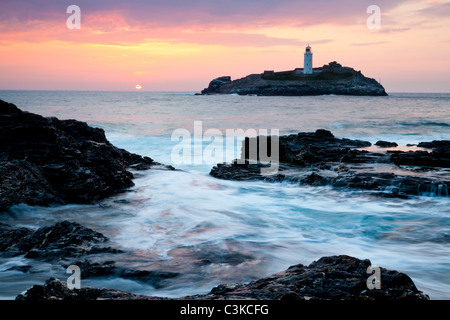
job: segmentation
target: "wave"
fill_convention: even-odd
[[[417,122],[400,122],[399,124],[403,126],[435,126],[446,127],[450,127],[450,124],[443,122],[425,121],[421,121]]]

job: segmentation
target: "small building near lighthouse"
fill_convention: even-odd
[[[313,70],[312,57],[311,47],[308,45],[304,54],[304,65],[303,72],[305,75],[309,75],[313,74]]]

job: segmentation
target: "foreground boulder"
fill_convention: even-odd
[[[85,288],[70,290],[67,288],[66,284],[55,278],[50,278],[43,286],[39,285],[35,285],[24,293],[17,296],[16,300],[46,301],[53,300],[132,300],[149,300],[149,297],[136,295],[131,293],[119,290],[107,289]]]
[[[67,221],[62,221],[54,225],[33,230],[26,228],[15,229],[5,224],[0,224],[0,257],[11,257],[23,255],[27,258],[50,262],[54,262],[72,258],[83,257],[90,254],[107,253],[115,253],[120,252],[104,245],[109,241],[107,237],[100,233],[76,223]]]
[[[158,164],[148,157],[139,156],[113,146],[106,138],[103,129],[90,127],[87,123],[74,120],[59,120],[55,118],[46,118],[36,114],[22,111],[14,105],[0,100],[0,212],[6,210],[12,205],[20,203],[46,206],[52,204],[81,203],[88,203],[104,198],[133,186],[133,174],[126,168],[143,169],[148,169]]]
[[[380,268],[381,289],[368,289],[367,280],[370,275],[366,271],[371,264],[370,260],[362,260],[348,256],[342,255],[338,256],[324,257],[312,263],[308,266],[298,265],[293,266],[284,271],[271,276],[244,284],[220,285],[212,289],[210,293],[203,295],[184,296],[178,299],[187,300],[233,300],[237,299],[282,300],[336,299],[341,300],[429,300],[428,296],[417,289],[410,277],[400,272]],[[35,285],[23,293],[17,296],[16,300],[91,300],[104,299],[119,300],[166,299],[159,297],[149,297],[111,289],[103,289],[85,288],[69,290],[63,282],[51,277],[44,285]]]
[[[450,166],[450,147],[448,141],[423,142],[418,145],[424,150],[407,151],[396,150],[396,144],[384,142],[375,151],[367,149],[372,146],[370,142],[366,141],[336,138],[330,131],[320,129],[315,132],[302,133],[265,139],[255,138],[246,138],[243,142],[241,154],[241,158],[229,163],[220,163],[213,167],[210,173],[214,177],[230,180],[261,180],[273,182],[283,181],[316,186],[330,186],[350,189],[367,190],[376,195],[386,197],[400,197],[405,198],[411,195],[449,196],[450,177],[447,170]],[[270,150],[271,143],[279,143],[279,157],[278,170],[272,174],[263,174],[262,169],[266,169],[269,165],[261,163],[259,156],[261,150]],[[251,148],[258,151],[251,153]]]
[[[114,277],[132,280],[149,284],[156,288],[163,287],[167,281],[179,275],[178,273],[158,270],[142,270],[130,268],[127,262],[127,252],[110,246],[110,240],[103,234],[74,222],[62,221],[53,225],[42,227],[36,230],[25,228],[14,228],[8,225],[0,223],[0,257],[5,258],[20,256],[27,258],[30,263],[34,260],[43,261],[66,268],[71,265],[77,265],[81,270],[82,279],[104,277]],[[34,266],[30,265],[24,265],[14,269],[28,273]],[[118,260],[120,265],[115,264]]]

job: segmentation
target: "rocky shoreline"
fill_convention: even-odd
[[[348,256],[338,256],[324,257],[306,266],[300,264],[293,266],[282,272],[245,284],[219,285],[206,294],[181,297],[173,300],[374,300],[378,301],[387,300],[429,300],[428,296],[417,289],[412,280],[405,274],[381,268],[382,288],[369,290],[366,283],[368,276],[367,269],[372,263],[368,260],[361,260]],[[43,301],[60,300],[167,300],[163,297],[138,295],[128,292],[119,290],[102,288],[101,289],[88,287],[70,290],[64,282],[55,278],[49,278],[44,285],[34,285],[25,292],[18,295],[15,300]]]
[[[65,269],[71,265],[77,265],[81,270],[81,279],[104,277],[112,277],[132,280],[149,284],[156,288],[162,286],[165,280],[176,277],[177,273],[158,270],[141,270],[116,264],[117,261],[126,260],[128,252],[111,246],[110,240],[104,235],[91,229],[74,222],[62,221],[53,225],[33,230],[26,228],[14,228],[6,224],[0,223],[0,257],[5,258],[22,256],[30,261],[38,261],[51,263]],[[31,272],[33,265],[23,265],[17,271]]]
[[[371,264],[370,260],[362,260],[344,255],[323,257],[307,266],[295,265],[282,272],[245,284],[239,283],[223,284],[213,288],[208,294],[185,296],[176,299],[183,300],[236,300],[246,299],[269,300],[400,300],[429,300],[428,296],[417,289],[412,280],[405,274],[395,271],[380,268],[381,282],[381,289],[368,289],[367,280],[370,275],[367,270]],[[66,268],[70,265],[77,265],[81,271],[81,279],[103,278],[120,278],[147,283],[156,288],[163,287],[166,281],[178,276],[178,273],[153,270],[138,270],[131,267],[117,266],[115,262],[123,258],[126,253],[122,250],[112,247],[108,238],[100,233],[70,221],[62,221],[53,225],[33,230],[25,228],[16,229],[4,224],[0,224],[0,257],[12,257],[23,256],[31,261],[42,261],[58,265],[62,268]],[[35,285],[17,296],[16,300],[157,300],[169,299],[163,297],[136,295],[129,292],[113,289],[83,287],[79,289],[69,290],[65,282],[52,277],[47,280],[44,285]],[[30,272],[32,265],[13,267],[17,271]]]
[[[261,180],[271,182],[289,182],[314,186],[329,186],[354,190],[365,190],[376,196],[408,198],[410,196],[426,195],[433,196],[448,196],[450,183],[449,175],[450,161],[450,141],[442,141],[422,142],[415,146],[400,147],[394,142],[378,141],[374,147],[369,141],[354,140],[337,138],[329,131],[320,129],[315,132],[303,132],[288,136],[272,137],[268,139],[251,138],[244,141],[241,150],[241,158],[229,163],[221,163],[213,167],[210,173],[214,177],[230,180]],[[279,143],[279,170],[273,174],[262,174],[261,169],[269,167],[257,159],[249,157],[249,146],[254,145],[267,150],[271,139]]]
[[[20,203],[45,206],[72,203],[91,203],[125,190],[133,185],[133,175],[128,169],[142,170],[158,168],[171,171],[175,168],[154,162],[151,158],[139,156],[113,146],[106,138],[104,131],[76,120],[59,120],[21,111],[14,105],[0,100],[0,212],[4,212],[13,205]],[[365,150],[373,147],[370,142],[335,138],[328,130],[318,130],[313,133],[276,137],[280,143],[280,172],[271,176],[261,176],[261,169],[265,165],[247,157],[251,139],[246,139],[243,144],[243,164],[219,164],[210,171],[217,178],[241,180],[260,179],[270,181],[288,181],[319,186],[323,185],[370,190],[385,196],[405,197],[420,194],[422,189],[435,195],[448,195],[448,181],[438,174],[442,168],[449,168],[449,141],[424,142],[415,147],[421,150],[407,152],[388,149],[397,147],[394,143],[382,141],[376,144],[381,148],[387,148],[387,152],[376,152]],[[226,284],[215,287],[207,294],[181,297],[177,299],[208,300],[238,299],[301,300],[318,299],[359,300],[391,300],[406,299],[425,300],[429,297],[418,290],[406,274],[381,268],[382,289],[370,290],[366,286],[370,261],[342,255],[321,258],[308,266],[296,265],[274,275],[244,284]],[[62,270],[71,265],[80,266],[82,279],[95,278],[121,278],[149,284],[155,288],[164,287],[165,283],[181,274],[157,269],[135,269],[126,264],[128,252],[114,246],[105,235],[71,221],[62,221],[53,225],[34,229],[11,226],[0,222],[0,258],[25,257],[30,264],[11,268],[26,273],[33,269],[33,261],[40,261],[56,265]],[[63,281],[51,277],[44,285],[36,285],[18,296],[16,300],[89,300],[106,299],[129,300],[159,300],[165,297],[141,296],[119,290],[87,288],[69,290]],[[395,166],[412,166],[414,174],[406,175],[370,171],[376,164]],[[210,263],[200,255],[201,263]],[[259,137],[254,139],[262,147]]]
[[[154,168],[160,168],[173,170],[173,167],[161,165],[148,157],[143,157],[113,146],[106,138],[103,129],[91,127],[84,122],[73,120],[60,120],[56,118],[46,118],[36,114],[22,111],[14,105],[0,100],[0,190],[0,212],[7,210],[10,206],[20,203],[32,205],[48,206],[54,204],[81,203],[91,203],[125,190],[133,185],[133,175],[128,169],[143,170]]]
[[[386,96],[387,94],[383,86],[374,79],[365,77],[361,72],[348,67],[344,67],[336,62],[332,62],[320,68],[314,68],[314,75],[305,75],[299,70],[295,70],[280,72],[265,72],[261,74],[252,74],[240,79],[232,80],[230,76],[225,76],[219,77],[211,81],[208,87],[201,91],[201,95],[222,94],[255,95],[262,96],[300,96],[323,95],[346,95],[369,96]]]

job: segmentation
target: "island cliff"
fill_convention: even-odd
[[[387,94],[383,86],[374,79],[365,77],[361,72],[349,67],[344,67],[335,61],[318,68],[314,68],[313,74],[309,75],[304,75],[302,69],[281,72],[267,71],[261,74],[252,74],[240,79],[232,81],[230,76],[222,76],[211,81],[208,87],[201,91],[201,95],[222,94],[255,95],[262,96],[297,96],[320,95],[346,95],[369,96],[386,96]]]

